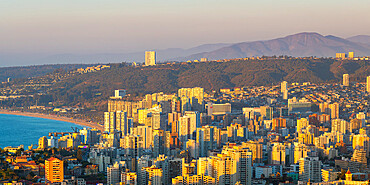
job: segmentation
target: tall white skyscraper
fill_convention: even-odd
[[[155,51],[146,51],[145,54],[145,65],[147,66],[151,66],[156,65],[156,55]]]
[[[104,112],[104,131],[109,132],[113,132],[115,130],[116,126],[116,112]]]
[[[348,88],[349,84],[349,74],[343,74],[343,86],[347,86]]]
[[[288,89],[288,85],[286,81],[283,81],[281,84],[281,92],[287,91]]]
[[[116,127],[115,129],[122,132],[122,135],[127,135],[129,133],[129,129],[130,129],[127,116],[127,112],[117,111],[116,114]]]
[[[288,99],[288,83],[285,81],[284,80],[281,84],[281,93],[283,93],[283,99]]]

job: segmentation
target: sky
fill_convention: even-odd
[[[229,0],[90,0],[65,0],[61,1],[29,0],[0,0],[0,66],[11,66],[11,61],[18,61],[27,58],[61,54],[124,53],[156,49],[175,48],[188,48],[211,43],[234,43],[247,41],[266,40],[301,32],[317,32],[324,35],[330,34],[345,38],[356,35],[370,35],[370,21],[369,0]]]

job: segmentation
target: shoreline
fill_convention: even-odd
[[[97,123],[87,122],[83,120],[69,118],[67,117],[53,115],[49,115],[40,113],[32,113],[28,112],[12,111],[8,110],[0,109],[0,114],[15,115],[30,117],[40,118],[52,120],[67,122],[82,126],[86,126],[88,127],[97,129],[101,131],[103,130],[103,126],[98,125]]]

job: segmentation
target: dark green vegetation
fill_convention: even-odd
[[[315,83],[332,82],[341,82],[343,73],[349,73],[351,81],[364,82],[367,75],[370,75],[370,66],[368,61],[340,61],[332,59],[279,59],[269,58],[263,60],[219,62],[195,63],[181,63],[162,65],[147,67],[133,67],[122,64],[116,65],[112,65],[111,69],[104,70],[99,72],[73,76],[69,79],[63,80],[53,85],[53,89],[50,94],[53,96],[54,101],[62,101],[68,104],[79,102],[90,102],[94,104],[101,100],[105,100],[112,95],[115,89],[125,89],[130,93],[136,95],[158,92],[172,93],[183,87],[204,87],[206,91],[217,90],[221,88],[241,87],[246,86],[279,84],[283,79],[290,83],[295,82],[311,82]]]
[[[366,77],[370,74],[370,68],[369,61],[358,61],[327,59],[312,59],[314,58],[300,59],[293,58],[283,59],[274,57],[270,57],[259,60],[240,60],[225,62],[185,63],[178,63],[145,67],[134,67],[124,64],[110,64],[112,68],[92,73],[71,75],[66,76],[46,87],[42,90],[49,96],[45,96],[46,101],[39,97],[39,102],[45,102],[51,101],[56,106],[60,106],[64,105],[71,106],[76,105],[82,107],[100,110],[105,110],[106,101],[110,95],[112,97],[114,89],[126,89],[128,93],[134,96],[157,92],[174,93],[180,88],[185,87],[203,87],[206,91],[217,90],[221,88],[268,85],[277,84],[284,80],[290,83],[295,82],[311,82],[315,83],[334,82],[342,82],[342,74],[349,73],[351,82],[364,82]],[[37,77],[32,80],[37,82]]]
[[[80,68],[84,68],[92,65],[86,64],[60,64],[56,65],[42,65],[32,66],[12,67],[6,67],[0,68],[0,83],[1,81],[5,81],[10,77],[11,79],[20,78],[26,78],[31,77],[42,76],[52,72],[57,69],[62,69],[68,71],[72,69]]]

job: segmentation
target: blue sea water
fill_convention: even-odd
[[[25,149],[32,144],[38,144],[38,139],[43,136],[48,136],[48,132],[72,132],[72,127],[76,127],[80,129],[84,127],[72,123],[47,119],[31,117],[12,115],[0,114],[0,147],[3,148],[7,146],[18,146],[23,144],[25,147]]]

